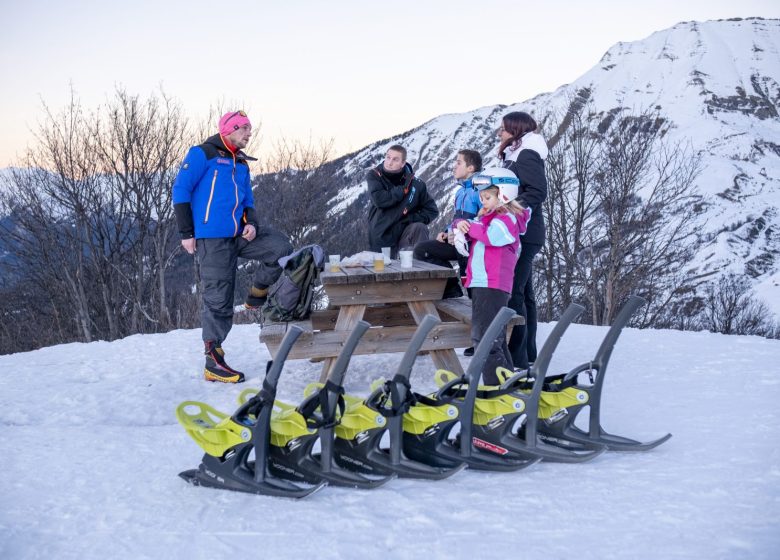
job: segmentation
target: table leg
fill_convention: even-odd
[[[464,375],[464,371],[454,349],[446,349],[444,350],[435,350],[430,352],[434,365],[439,369],[443,369],[454,373],[460,376]],[[438,311],[432,301],[409,301],[407,304],[418,326],[427,314],[432,315],[437,318],[440,318]]]
[[[342,305],[339,309],[339,314],[334,329],[336,331],[352,331],[355,326],[363,317],[367,306],[364,303],[359,305]],[[327,379],[329,373],[337,358],[324,358],[322,372],[320,378],[320,382],[324,383]]]

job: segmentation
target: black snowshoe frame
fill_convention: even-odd
[[[450,467],[436,467],[410,459],[403,454],[403,414],[416,402],[416,398],[410,387],[410,377],[416,357],[428,334],[441,321],[431,315],[426,315],[417,328],[402,358],[395,376],[373,392],[363,401],[364,405],[386,418],[386,424],[363,432],[351,440],[336,437],[334,447],[334,455],[337,462],[342,467],[362,473],[387,474],[395,473],[398,477],[437,480],[447,478],[466,467],[465,462],[457,463]],[[385,433],[389,434],[389,448],[383,448],[379,445]]]
[[[420,435],[404,432],[403,437],[403,449],[408,458],[440,468],[454,468],[465,462],[470,469],[505,472],[516,471],[530,466],[539,461],[539,457],[513,455],[499,455],[476,446],[473,431],[473,419],[474,405],[483,366],[488,357],[494,340],[503,332],[508,322],[515,314],[512,310],[504,306],[494,318],[476,349],[474,355],[464,376],[453,380],[443,386],[431,397],[424,400],[420,399],[422,404],[434,406],[449,404],[457,408],[458,412],[457,418],[435,424],[424,434]],[[461,431],[453,439],[449,436],[458,423]]]
[[[608,433],[601,425],[601,400],[606,371],[615,345],[623,329],[628,323],[632,315],[647,302],[644,298],[632,295],[616,317],[592,360],[577,366],[561,377],[561,386],[574,386],[588,394],[587,404],[569,407],[567,415],[558,422],[540,423],[538,429],[540,439],[546,442],[564,449],[576,450],[593,449],[605,446],[612,451],[644,451],[655,448],[672,437],[671,432],[650,442],[642,442],[625,437]],[[576,417],[585,406],[590,406],[588,432],[575,426]],[[591,385],[581,385],[577,383],[580,374],[588,374]]]
[[[247,442],[232,446],[220,458],[205,453],[198,468],[182,472],[179,476],[193,485],[280,497],[303,498],[317,492],[326,485],[326,481],[320,481],[311,486],[300,486],[273,476],[269,470],[270,422],[278,382],[285,361],[294,343],[303,332],[301,328],[293,325],[287,332],[281,343],[275,360],[268,362],[267,371],[262,390],[239,407],[230,419],[251,431],[251,439]],[[254,450],[254,460],[249,459]]]
[[[550,445],[537,436],[540,423],[538,418],[539,402],[542,391],[546,384],[546,373],[553,355],[563,335],[572,322],[581,314],[584,308],[577,304],[570,304],[556,324],[547,338],[534,363],[528,372],[517,373],[508,379],[495,391],[485,391],[480,396],[487,398],[510,393],[513,397],[521,399],[525,405],[523,410],[516,413],[503,415],[499,422],[485,426],[474,425],[475,436],[488,443],[486,448],[510,457],[516,456],[551,462],[576,463],[591,460],[606,450],[604,445],[594,444],[587,448],[568,449]],[[523,424],[517,433],[512,432],[519,418]],[[530,386],[530,392],[524,392],[519,389],[528,390]]]
[[[383,473],[378,477],[368,477],[356,472],[342,468],[334,461],[334,429],[344,411],[343,388],[344,378],[352,355],[364,333],[370,328],[370,324],[364,321],[359,321],[349,336],[328,376],[325,386],[318,392],[307,397],[296,409],[306,420],[310,427],[316,428],[314,433],[297,438],[294,446],[279,447],[271,444],[269,454],[269,468],[272,473],[280,478],[317,484],[325,482],[334,486],[368,489],[375,488],[383,485],[396,477],[396,473]],[[314,445],[318,439],[320,443],[320,454],[314,453]]]

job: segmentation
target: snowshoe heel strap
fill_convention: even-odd
[[[329,428],[338,425],[345,412],[344,388],[328,380],[319,392],[309,397],[298,407],[298,411],[304,418],[310,428]],[[338,394],[337,406],[332,413],[328,410],[329,395],[334,393]],[[316,412],[319,407],[320,413]]]
[[[386,418],[399,416],[408,412],[410,407],[416,404],[417,400],[414,393],[411,390],[411,386],[407,376],[396,374],[392,380],[386,381],[382,387],[372,393],[366,401],[368,406]],[[400,386],[406,387],[405,397],[401,399]]]

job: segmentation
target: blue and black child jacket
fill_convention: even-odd
[[[459,182],[460,187],[455,196],[454,211],[453,219],[451,223],[458,219],[471,219],[475,218],[482,207],[482,203],[477,189],[473,186],[471,178]]]
[[[235,155],[227,149],[221,137],[217,134],[208,138],[203,144],[190,148],[173,183],[172,199],[182,239],[194,238],[230,238],[241,234],[246,223],[257,226],[248,163],[256,160],[239,151]]]

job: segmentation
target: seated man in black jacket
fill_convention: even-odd
[[[387,150],[384,162],[367,173],[368,191],[371,203],[369,209],[369,246],[371,251],[380,252],[382,247],[390,247],[393,255],[397,255],[399,249],[413,248],[418,242],[429,239],[428,224],[438,216],[438,209],[434,200],[429,196],[425,183],[414,175],[411,165],[406,160],[407,155],[405,147],[394,145]]]

